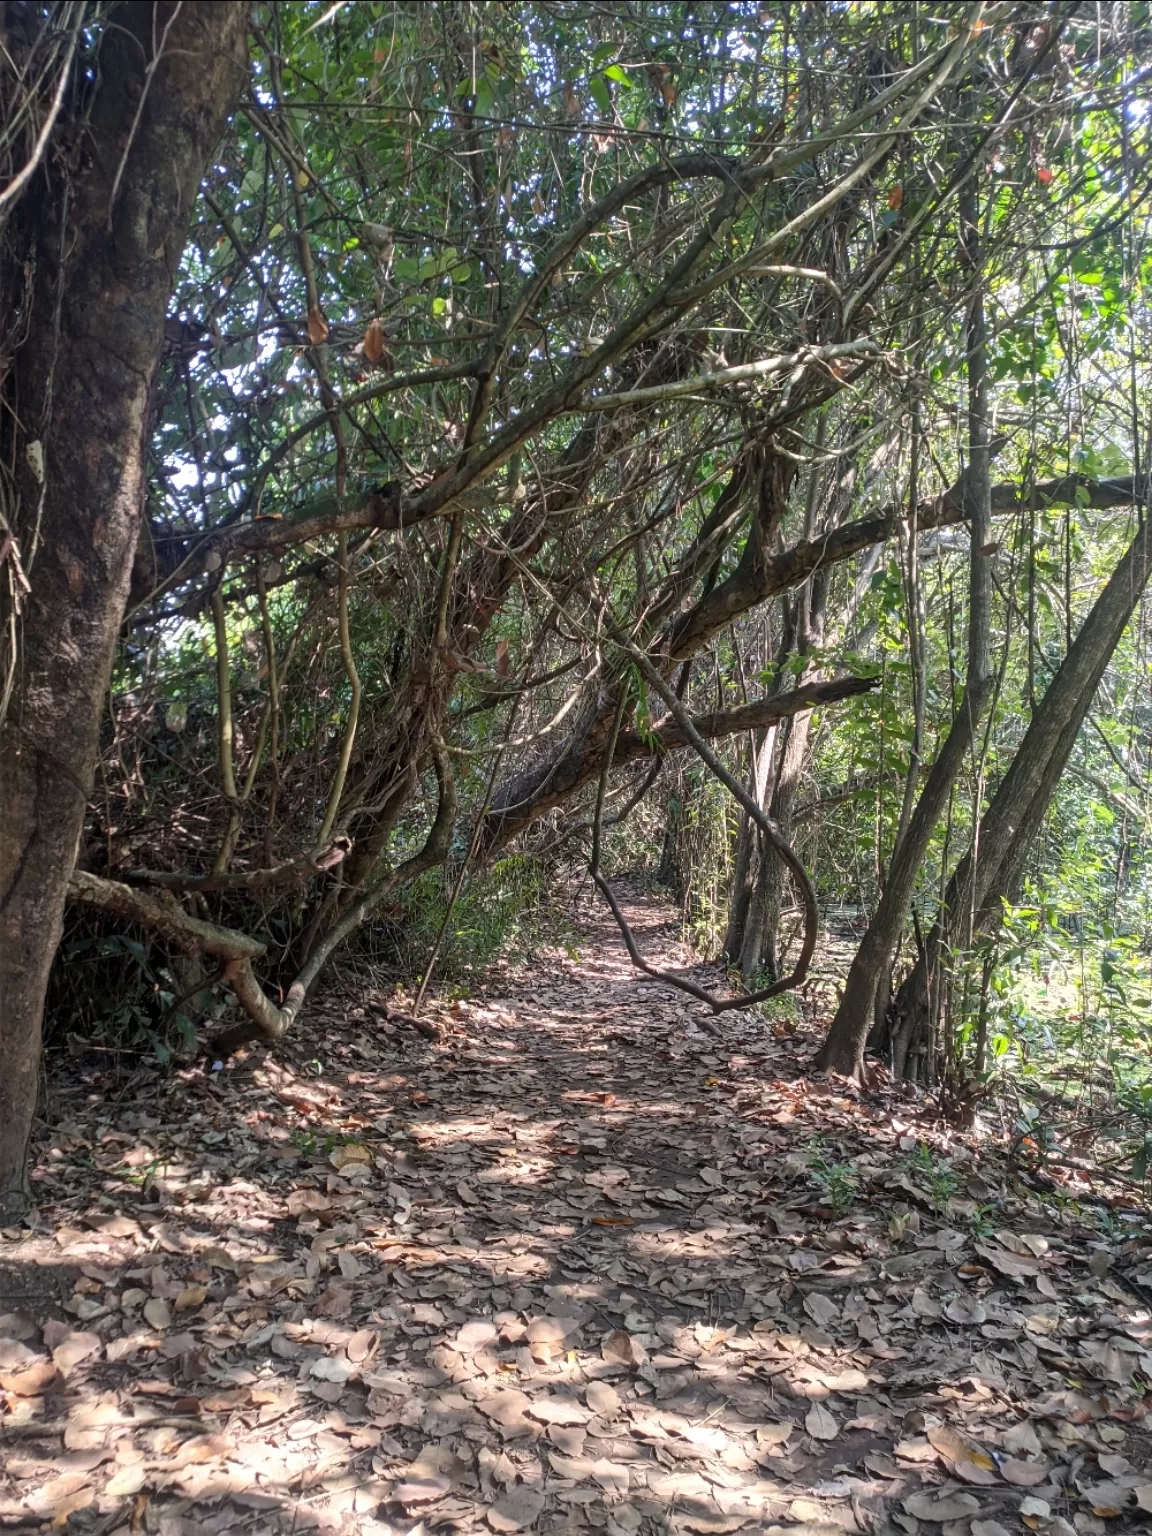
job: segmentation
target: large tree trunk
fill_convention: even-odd
[[[0,426],[4,462],[16,468],[15,548],[29,583],[19,623],[14,687],[0,742],[0,782],[5,810],[0,829],[0,1209],[13,1213],[26,1202],[25,1154],[35,1107],[44,996],[96,760],[98,727],[125,605],[145,493],[145,455],[153,385],[163,346],[165,318],[205,166],[245,79],[248,6],[200,1],[195,5],[128,3],[104,17],[98,60],[81,58],[45,161],[8,228],[0,333],[23,338],[10,362]],[[31,273],[29,291],[21,292],[20,273]]]
[[[987,400],[986,329],[982,283],[976,251],[978,211],[974,186],[967,187],[960,197],[961,239],[967,251],[973,285],[967,314],[969,467],[965,479],[965,495],[970,514],[969,614],[966,683],[963,701],[931,771],[905,833],[894,850],[881,899],[851,965],[842,998],[815,1065],[859,1078],[863,1069],[864,1048],[874,1021],[877,995],[889,971],[923,859],[961,767],[975,742],[978,724],[992,694],[989,639],[991,586],[990,558],[987,549],[991,517],[991,495]]]
[[[981,822],[975,844],[959,864],[948,885],[944,905],[917,962],[899,990],[894,1010],[893,1048],[903,1059],[932,1029],[945,958],[966,931],[989,932],[1000,917],[1003,899],[1012,899],[1030,847],[1048,809],[1101,679],[1152,573],[1152,536],[1146,519],[1096,601],[1035,712],[1024,737]]]

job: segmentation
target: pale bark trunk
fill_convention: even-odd
[[[780,924],[784,906],[786,874],[778,859],[762,859],[753,906],[760,926],[754,961],[750,950],[748,958],[752,963],[750,974],[763,968],[771,981],[782,973],[783,957],[780,951]],[[791,840],[797,791],[808,755],[812,715],[808,712],[793,718],[789,724],[769,813],[785,838]]]
[[[724,953],[730,961],[737,962],[741,956],[753,892],[757,877],[757,832],[749,816],[744,812],[741,817],[734,866]],[[778,727],[773,725],[755,736],[751,753],[749,788],[759,806],[765,809],[769,776],[774,756]]]

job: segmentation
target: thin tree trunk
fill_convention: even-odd
[[[745,984],[762,967],[773,981],[780,974],[779,931],[785,888],[785,872],[780,861],[770,856],[761,859],[749,914],[742,968]],[[808,752],[812,714],[806,711],[789,722],[769,812],[784,837],[790,840],[797,791]]]
[[[741,817],[724,949],[725,956],[733,963],[740,961],[754,891],[758,877],[758,838],[757,831],[746,812]],[[749,786],[758,806],[765,808],[769,777],[775,750],[778,727],[774,725],[756,734],[750,767]]]
[[[942,911],[925,944],[923,953],[899,990],[894,1011],[901,1031],[911,1044],[930,1027],[946,956],[970,921],[975,932],[990,932],[1000,916],[1003,900],[1011,898],[1020,879],[1028,851],[1045,816],[1103,676],[1152,572],[1152,538],[1146,518],[1083,624],[1075,640],[1036,709],[1024,737],[981,822],[977,842],[979,860],[969,852],[959,864],[948,885]]]
[[[26,336],[13,360],[0,420],[3,460],[16,468],[18,505],[13,531],[30,585],[20,622],[16,683],[0,739],[0,782],[5,810],[0,827],[0,1211],[17,1212],[26,1204],[25,1157],[35,1108],[43,1003],[97,754],[98,728],[127,597],[145,493],[145,451],[154,381],[164,343],[165,317],[205,167],[245,79],[248,6],[200,1],[195,5],[132,3],[116,6],[103,20],[98,66],[79,59],[72,88],[73,118],[62,112],[53,147],[8,228],[17,263],[0,278],[9,306],[21,292],[17,264],[34,273]],[[85,102],[86,77],[95,74],[94,96]],[[73,155],[82,168],[72,179],[65,168]],[[0,335],[14,316],[0,314]]]
[[[967,674],[963,700],[902,838],[893,853],[883,894],[850,968],[843,996],[815,1065],[860,1078],[867,1035],[874,1024],[877,993],[891,965],[924,856],[959,772],[976,739],[977,727],[991,696],[990,637],[991,569],[987,550],[991,513],[990,457],[988,447],[986,331],[982,281],[976,247],[978,210],[975,189],[970,185],[960,198],[961,237],[973,278],[967,319],[969,462],[964,491],[970,510],[971,538]]]

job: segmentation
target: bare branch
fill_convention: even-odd
[[[189,873],[133,869],[124,872],[122,877],[125,882],[135,885],[149,885],[172,891],[207,891],[228,890],[263,891],[291,886],[335,868],[351,852],[352,843],[347,837],[337,837],[324,846],[276,866],[262,869],[198,875]]]

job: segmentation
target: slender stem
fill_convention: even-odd
[[[435,649],[440,652],[446,649],[448,641],[447,625],[452,585],[462,540],[464,520],[464,507],[458,503],[454,510],[439,583],[434,640]]]
[[[212,591],[211,608],[214,626],[217,670],[218,719],[218,763],[222,792],[229,805],[228,825],[213,867],[213,873],[219,874],[227,870],[240,830],[240,815],[234,767],[234,730],[230,678],[230,666],[221,580]]]
[[[484,798],[474,822],[471,837],[453,887],[435,940],[427,961],[414,1004],[411,1011],[414,1017],[418,1015],[428,989],[454,909],[461,894],[471,864],[479,847],[483,832],[484,823],[495,787],[497,775],[508,747],[524,695],[520,694],[514,699],[505,728],[504,740],[499,751],[494,758],[487,781]]]
[[[281,708],[279,671],[270,613],[263,565],[258,557],[256,564],[256,581],[268,677],[268,704],[267,719],[269,734],[269,764],[272,784],[266,816],[265,847],[265,864],[273,865],[273,831],[280,788],[280,738]]]
[[[761,831],[765,839],[790,870],[799,889],[805,916],[805,933],[794,972],[765,988],[721,1000],[686,978],[656,970],[642,959],[626,920],[607,882],[594,868],[592,877],[612,910],[634,964],[647,973],[707,1003],[714,1013],[743,1008],[800,986],[807,974],[818,937],[819,917],[816,894],[807,870],[773,821],[756,802],[755,797],[729,772],[696,728],[691,716],[647,655],[621,634],[613,635],[616,643],[634,662],[646,680],[663,699],[690,744],[718,780],[728,789]]]
[[[339,762],[333,783],[324,820],[317,839],[321,845],[327,842],[334,826],[343,794],[357,732],[362,688],[351,645],[348,616],[348,579],[347,536],[342,532],[339,537],[340,577],[338,619],[341,655],[351,690],[351,698],[347,723]]]

